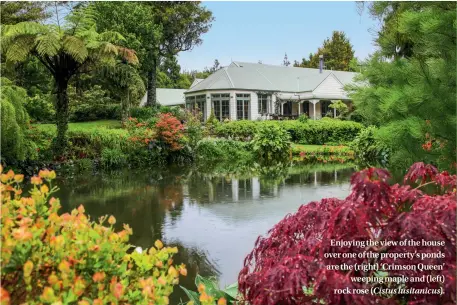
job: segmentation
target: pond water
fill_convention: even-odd
[[[252,174],[234,175],[196,172],[189,169],[169,169],[165,171],[135,171],[129,170],[98,174],[81,174],[58,182],[60,189],[56,195],[60,198],[65,212],[84,204],[87,213],[94,219],[107,214],[116,216],[117,221],[116,225],[120,231],[123,223],[127,223],[132,227],[134,235],[129,239],[132,244],[145,248],[151,247],[156,239],[162,240],[165,245],[178,246],[179,252],[175,259],[176,263],[185,263],[189,274],[180,281],[180,285],[195,291],[194,280],[196,273],[206,276],[215,276],[222,287],[236,282],[245,257],[252,249],[258,236],[263,235],[286,215],[297,211],[299,206],[308,202],[328,197],[345,198],[349,193],[349,179],[354,170],[350,167],[329,167],[295,166],[287,169],[283,175],[261,176]],[[176,287],[171,298],[171,304],[178,304],[180,300],[187,301],[187,297],[180,288]]]

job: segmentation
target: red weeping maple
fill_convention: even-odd
[[[402,184],[389,185],[390,173],[383,169],[369,168],[356,173],[351,178],[352,193],[344,200],[333,198],[326,199],[301,206],[296,214],[288,215],[271,229],[266,237],[259,237],[252,252],[246,258],[238,279],[239,289],[245,301],[252,305],[336,304],[455,304],[456,297],[456,176],[443,172],[439,173],[434,166],[416,163],[411,166]],[[389,277],[420,277],[424,275],[443,276],[445,283],[407,282],[402,284],[392,283],[365,283],[353,281],[350,277],[375,277],[375,270],[332,270],[327,266],[363,264],[396,265],[443,265],[442,270],[392,270],[386,271]],[[354,289],[370,289],[375,286],[382,288],[442,289],[443,294],[367,294],[354,293]],[[331,239],[339,241],[398,241],[397,245],[362,247],[357,246],[341,247],[332,246]],[[411,247],[398,245],[404,240],[445,242],[443,247],[423,246]],[[388,253],[416,252],[426,258],[389,258]],[[324,253],[356,253],[355,258],[330,258]],[[363,252],[382,253],[388,257],[378,258],[357,258],[364,256]],[[435,195],[424,193],[424,187],[429,184],[436,185]],[[338,294],[334,290],[349,288],[352,293]],[[439,253],[439,258],[433,254]]]

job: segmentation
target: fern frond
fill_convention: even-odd
[[[37,35],[47,31],[47,27],[43,25],[36,22],[22,22],[12,25],[3,25],[3,31],[2,36],[7,37],[15,37],[19,35]]]
[[[88,51],[84,43],[84,41],[74,36],[66,36],[63,41],[63,48],[65,52],[69,54],[77,61],[81,63],[82,62],[86,59],[88,55]]]
[[[24,61],[33,49],[35,45],[34,36],[26,34],[24,35],[19,35],[15,37],[15,39],[10,42],[5,46],[6,52],[6,57],[8,61],[15,62],[19,62]],[[3,39],[2,42],[3,44]]]
[[[136,52],[132,49],[121,47],[117,47],[119,51],[119,54],[128,62],[135,65],[139,63],[138,57],[136,56]]]
[[[117,44],[123,41],[125,41],[125,39],[120,33],[113,31],[105,31],[99,35],[99,39],[102,41],[104,41]]]
[[[60,36],[58,32],[56,31],[50,31],[44,35],[41,35],[36,38],[36,44],[37,42],[36,48],[37,52],[42,56],[46,55],[51,57],[57,55],[61,47],[60,41]]]

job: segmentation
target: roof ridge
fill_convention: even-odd
[[[227,67],[224,67],[225,74],[226,74],[230,82],[232,88],[234,88],[234,85],[232,80],[230,76],[227,71]]]
[[[273,86],[275,85],[263,74],[257,69],[254,69],[263,77]]]

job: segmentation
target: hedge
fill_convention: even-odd
[[[236,139],[247,140],[253,137],[256,131],[261,125],[276,124],[281,125],[290,133],[292,142],[303,144],[313,144],[317,145],[328,144],[346,144],[354,140],[363,127],[363,125],[359,123],[351,121],[344,121],[333,119],[322,119],[324,120],[312,121],[310,120],[304,123],[295,120],[285,121],[248,121],[246,120],[223,123],[217,126],[214,131],[216,136]]]

